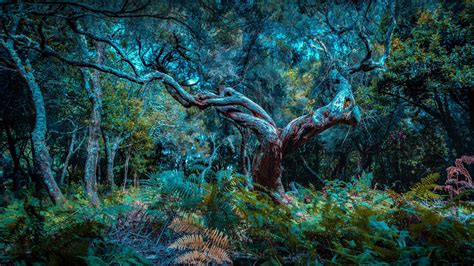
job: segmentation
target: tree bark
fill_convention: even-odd
[[[282,166],[283,155],[282,148],[282,143],[279,138],[276,142],[268,142],[260,143],[254,156],[252,164],[252,174],[256,183],[264,187],[269,189],[273,192],[284,193],[284,188],[281,180]]]
[[[7,137],[8,146],[9,152],[12,158],[13,164],[13,175],[12,177],[13,185],[12,189],[15,194],[17,194],[19,187],[19,179],[20,165],[20,161],[16,148],[15,141],[11,132],[11,128],[10,124],[9,124],[5,126],[5,130]]]
[[[99,71],[95,70],[93,71],[92,75],[86,70],[82,70],[84,77],[84,84],[89,94],[92,105],[91,118],[90,116],[91,121],[89,127],[89,134],[86,160],[84,181],[85,179],[85,190],[92,204],[99,206],[100,202],[97,191],[97,172],[99,156],[99,143],[102,109],[102,88],[100,82],[100,78]],[[99,64],[103,62],[103,44],[96,42],[97,57],[95,61]]]
[[[108,137],[106,134],[104,139],[106,144],[106,155],[107,159],[106,176],[107,182],[113,191],[115,183],[114,178],[114,164],[116,153],[123,139],[118,136]]]
[[[51,158],[45,140],[47,128],[46,110],[42,92],[34,76],[32,67],[27,58],[23,63],[15,49],[12,40],[5,41],[1,42],[12,59],[16,67],[18,72],[25,80],[31,93],[35,110],[35,126],[32,135],[32,140],[35,152],[34,157],[35,162],[38,167],[39,172],[46,187],[49,195],[54,204],[61,204],[66,201],[53,176],[51,168]]]
[[[73,132],[71,139],[70,145],[69,145],[66,157],[63,164],[61,174],[59,181],[59,184],[62,185],[68,172],[67,170],[69,165],[69,162],[74,152],[74,148],[76,141],[76,132]]]
[[[126,189],[127,184],[128,180],[129,163],[131,155],[132,145],[130,145],[127,150],[125,162],[124,167],[124,176],[123,191],[127,190]]]

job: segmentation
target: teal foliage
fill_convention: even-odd
[[[323,191],[297,186],[297,190],[287,193],[281,198],[260,191],[250,190],[241,182],[231,182],[233,174],[226,171],[219,173],[210,181],[197,182],[196,177],[186,178],[183,174],[169,173],[154,176],[162,182],[161,192],[172,193],[167,196],[183,197],[172,201],[179,203],[179,215],[199,217],[205,226],[225,231],[232,239],[238,254],[251,254],[254,260],[274,264],[297,263],[377,264],[384,263],[424,263],[445,262],[472,263],[473,247],[470,240],[474,234],[472,220],[462,221],[454,219],[445,207],[427,206],[415,200],[389,190],[377,190],[372,187],[372,173],[365,173],[359,178],[353,178],[348,182],[338,180],[326,181]],[[167,184],[162,181],[169,181],[172,176],[175,180]],[[192,190],[195,194],[179,192]]]
[[[326,181],[323,189],[307,188],[296,184],[295,189],[280,196],[249,188],[245,177],[227,170],[201,178],[195,175],[187,176],[181,172],[171,171],[150,174],[148,179],[139,190],[128,192],[115,192],[104,199],[104,207],[91,209],[82,193],[77,193],[70,197],[68,207],[64,208],[45,205],[33,197],[25,201],[15,201],[2,209],[0,238],[5,251],[2,260],[9,261],[65,263],[64,261],[97,265],[137,265],[150,263],[137,250],[110,240],[107,231],[121,220],[127,222],[136,205],[145,203],[149,230],[163,230],[165,238],[176,239],[176,233],[166,229],[172,219],[178,216],[195,223],[205,230],[217,230],[229,237],[234,262],[254,262],[271,265],[296,264],[413,264],[452,263],[473,264],[474,248],[471,240],[474,233],[474,220],[468,209],[460,201],[446,202],[420,200],[416,193],[425,193],[421,189],[433,189],[432,181],[423,180],[413,188],[419,188],[409,196],[392,191],[375,189],[372,183],[372,174],[366,173],[347,182],[339,180]],[[451,209],[454,204],[459,212],[453,216]]]
[[[91,208],[86,197],[81,193],[77,193],[68,198],[68,206],[53,206],[48,203],[43,203],[39,199],[29,196],[23,200],[14,200],[7,206],[0,209],[0,244],[4,250],[1,257],[2,262],[33,263],[52,265],[82,265],[86,263],[94,265],[108,265],[112,264],[129,265],[136,265],[138,261],[145,261],[134,251],[125,249],[116,243],[107,240],[107,231],[117,218],[130,210],[130,206],[116,203],[108,204],[99,209]]]

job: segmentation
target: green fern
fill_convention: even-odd
[[[436,200],[441,198],[441,196],[433,192],[437,186],[436,182],[440,179],[440,173],[433,173],[423,178],[417,183],[410,187],[410,191],[405,194],[405,198],[409,200],[416,200],[431,201]]]

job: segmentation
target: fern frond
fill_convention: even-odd
[[[224,249],[228,249],[229,247],[229,241],[226,235],[222,232],[216,229],[206,229],[206,236],[208,237],[208,241],[212,243],[212,244],[216,246]]]
[[[227,262],[232,262],[231,258],[225,250],[214,245],[212,245],[207,252],[207,255],[211,258],[216,262],[220,264],[220,263]]]
[[[193,234],[189,235],[186,235],[178,239],[169,246],[169,248],[180,250],[190,249],[194,249],[198,250],[204,248],[206,243],[205,243],[202,235],[198,234]]]
[[[227,250],[229,250],[230,246],[228,238],[224,233],[216,229],[205,228],[197,223],[192,217],[179,218],[179,217],[173,220],[169,227],[172,230],[179,233],[190,233],[181,237],[172,243],[168,248],[179,250],[191,250],[183,254],[174,260],[176,263],[197,264],[216,263],[221,264],[227,262],[232,262]]]
[[[190,234],[197,233],[202,231],[202,228],[200,224],[195,220],[191,217],[187,217],[181,218],[182,217],[177,217],[175,218],[174,218],[170,225],[169,224],[168,228],[178,233],[186,233]]]
[[[200,265],[205,265],[211,259],[206,255],[208,254],[198,251],[191,251],[183,254],[175,259],[175,262],[179,264],[183,264]]]
[[[406,198],[410,199],[433,200],[439,199],[441,196],[433,192],[437,187],[438,186],[436,183],[439,179],[441,174],[437,173],[433,173],[423,178],[417,183],[410,187],[410,191],[405,194]]]

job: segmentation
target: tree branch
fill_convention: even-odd
[[[349,83],[337,70],[333,70],[330,75],[336,85],[338,93],[330,103],[310,113],[297,118],[290,122],[282,131],[281,136],[283,143],[283,153],[287,154],[294,150],[306,142],[315,135],[336,124],[343,124],[356,125],[360,120],[360,109],[355,105],[355,101]]]

